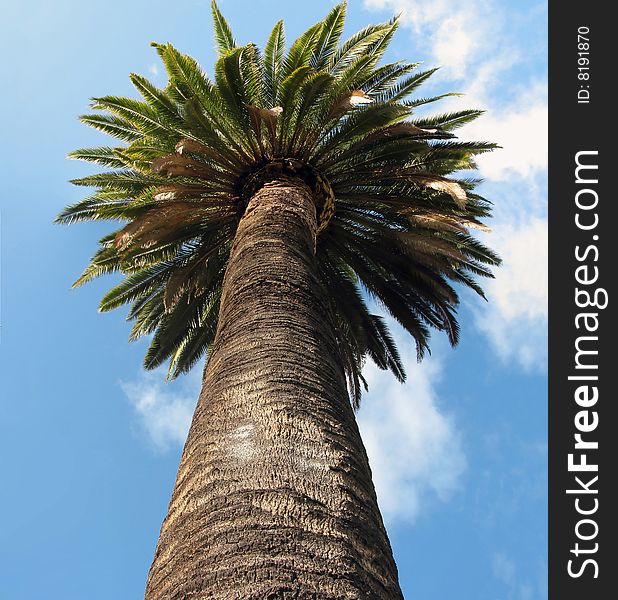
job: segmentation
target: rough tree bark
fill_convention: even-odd
[[[266,184],[253,196],[239,225],[225,277],[217,333],[204,375],[203,386],[181,461],[174,490],[148,578],[145,600],[233,599],[393,600],[402,598],[393,557],[377,504],[366,454],[347,395],[343,370],[338,356],[324,292],[319,282],[315,258],[316,212],[310,189],[302,181],[284,179]]]

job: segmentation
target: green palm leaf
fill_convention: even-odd
[[[274,106],[276,99],[278,89],[283,65],[283,59],[285,48],[285,34],[283,21],[279,21],[273,29],[265,46],[263,58],[264,72],[264,79],[265,97],[266,101],[269,106]]]
[[[219,10],[215,0],[212,0],[211,6],[216,44],[219,52],[222,55],[235,48],[235,43],[232,32],[227,22]]]
[[[346,3],[344,2],[335,6],[329,14],[324,18],[320,34],[317,40],[315,50],[311,59],[311,66],[316,70],[324,69],[335,52],[344,27],[346,10]]]

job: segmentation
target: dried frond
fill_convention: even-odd
[[[144,248],[148,248],[158,242],[162,242],[175,234],[179,227],[183,227],[198,222],[205,217],[205,212],[193,203],[175,202],[166,205],[160,208],[151,209],[134,220],[115,235],[114,244],[117,249],[122,252],[132,245],[137,245]]]
[[[409,179],[413,182],[431,189],[449,194],[460,208],[465,207],[467,200],[467,195],[464,189],[459,183],[434,175],[422,173],[409,175]]]

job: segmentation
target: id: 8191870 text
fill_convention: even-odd
[[[590,30],[588,26],[579,26],[577,32],[577,53],[578,57],[577,62],[578,73],[577,77],[579,83],[577,95],[578,104],[586,104],[590,103],[590,40],[589,36]]]

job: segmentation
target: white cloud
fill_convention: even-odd
[[[461,79],[467,77],[470,64],[477,60],[478,55],[486,51],[488,44],[500,39],[502,15],[491,0],[472,0],[456,3],[444,0],[365,0],[365,7],[376,9],[388,9],[400,15],[402,24],[412,29],[415,35],[420,34],[429,41],[429,54],[432,61],[443,68],[442,74],[454,79]]]
[[[159,74],[159,70],[158,65],[153,63],[154,64],[150,64],[148,67],[149,72],[153,75],[156,76]]]
[[[479,156],[477,161],[481,174],[488,179],[496,181],[528,179],[546,171],[548,162],[548,112],[546,83],[537,83],[518,93],[513,102],[502,104],[496,101],[491,102],[485,98],[487,83],[475,80],[470,87],[470,92],[458,104],[487,109],[487,113],[460,130],[460,137],[472,140],[489,141],[499,144],[501,149]],[[487,77],[485,73],[480,73],[479,78]]]
[[[488,287],[494,302],[506,319],[510,320],[521,317],[529,319],[547,318],[547,245],[548,237],[546,221],[538,218],[517,226],[501,225],[496,233],[497,237],[495,244],[503,256],[504,264],[496,279]]]
[[[460,14],[446,18],[442,21],[433,37],[433,54],[437,64],[445,65],[448,73],[456,77],[466,74],[468,64],[478,45],[478,35],[470,28],[465,15]]]
[[[503,258],[503,264],[495,273],[497,279],[486,281],[485,287],[489,301],[487,305],[475,302],[473,309],[477,326],[485,333],[504,361],[515,359],[527,370],[545,371],[547,367],[547,325],[548,303],[547,280],[548,275],[547,248],[548,239],[547,220],[536,217],[522,222],[497,224],[490,243]]]
[[[452,417],[442,411],[438,405],[434,385],[440,378],[441,364],[434,356],[419,365],[412,345],[400,328],[388,321],[401,352],[408,376],[407,382],[403,385],[397,382],[390,372],[382,371],[370,362],[363,371],[370,387],[358,414],[359,427],[367,450],[381,510],[387,521],[401,520],[412,521],[436,499],[447,501],[458,486],[466,465],[459,434]]]
[[[463,98],[441,103],[440,110],[454,110],[468,108],[487,109],[487,114],[459,131],[462,138],[494,142],[502,146],[501,150],[480,156],[478,162],[481,174],[488,179],[501,181],[518,177],[530,178],[547,168],[547,85],[530,77],[520,89],[512,89],[510,70],[528,57],[519,50],[522,41],[511,31],[513,16],[507,26],[504,11],[498,2],[491,0],[468,0],[457,3],[443,0],[365,0],[365,5],[370,8],[388,9],[402,14],[402,23],[414,30],[413,38],[420,36],[429,42],[427,52],[432,63],[442,67],[437,77],[464,94]],[[518,81],[525,81],[520,74]]]
[[[194,385],[195,382],[175,382],[171,384],[164,383],[164,374],[158,370],[152,373],[141,373],[135,381],[120,383],[122,389],[136,412],[140,426],[156,449],[160,451],[166,451],[172,447],[184,444],[189,427],[199,391],[199,385]]]

